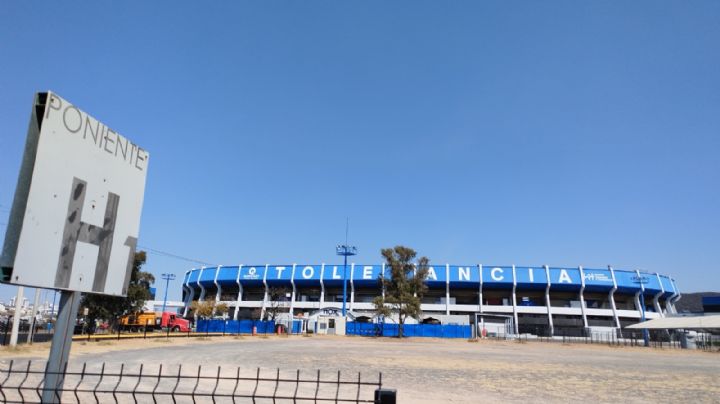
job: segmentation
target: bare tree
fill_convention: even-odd
[[[224,317],[225,314],[228,313],[229,309],[228,305],[225,303],[219,303],[214,306],[215,311],[215,315],[219,316]]]
[[[289,308],[287,303],[288,299],[287,300],[288,289],[284,287],[271,287],[268,292],[268,306],[266,307],[264,320],[275,321],[279,314],[289,312]]]
[[[193,301],[191,304],[191,309],[195,317],[202,318],[208,318],[212,317],[213,310],[215,307],[215,300],[206,300],[204,301]]]

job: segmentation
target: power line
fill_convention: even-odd
[[[190,258],[185,257],[164,251],[159,250],[155,249],[145,246],[138,246],[139,249],[146,250],[152,253],[172,258],[184,261],[189,262],[195,263],[208,266],[214,266],[216,265],[201,260]],[[5,210],[9,211],[9,209],[4,207],[6,205],[0,204],[0,211]],[[0,226],[7,226],[7,223],[3,222],[0,222]]]
[[[168,252],[155,249],[146,246],[142,246],[138,245],[138,249],[146,250],[152,253],[180,260],[199,264],[207,266],[214,266],[216,265],[201,260],[190,258],[185,257],[174,254]]]
[[[172,258],[188,262],[195,263],[207,266],[216,266],[216,265],[197,259],[189,258],[178,255],[164,251],[159,250],[155,249],[145,246],[140,246],[139,244],[138,249],[145,250],[155,254]],[[7,223],[3,222],[0,222],[0,226],[7,226]]]

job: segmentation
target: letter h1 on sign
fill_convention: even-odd
[[[26,286],[122,296],[126,295],[134,259],[144,194],[149,153],[54,93],[36,93],[30,121],[25,149],[0,262],[2,269],[1,281]]]

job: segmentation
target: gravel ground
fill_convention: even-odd
[[[489,341],[473,342],[458,340],[421,338],[400,340],[382,338],[314,336],[310,337],[261,337],[190,339],[73,343],[71,363],[77,369],[84,363],[97,369],[104,362],[115,368],[124,362],[126,369],[138,369],[142,363],[145,372],[157,372],[160,363],[167,372],[175,372],[181,363],[185,369],[203,364],[203,374],[214,374],[221,365],[223,374],[235,374],[237,366],[246,375],[253,375],[257,367],[263,368],[263,375],[274,375],[275,369],[280,368],[284,376],[295,377],[295,369],[303,370],[302,375],[314,377],[317,369],[322,369],[323,378],[336,376],[339,369],[344,380],[356,380],[358,371],[369,380],[376,379],[378,372],[383,372],[383,386],[397,389],[400,403],[474,403],[490,400],[496,402],[518,401],[547,402],[720,402],[720,354],[669,349],[655,349],[582,345],[564,345],[560,343],[525,343]],[[0,367],[5,369],[9,360],[46,359],[47,345],[36,344],[33,348],[0,351]]]

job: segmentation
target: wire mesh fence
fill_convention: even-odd
[[[383,403],[391,401],[375,400],[379,392],[388,392],[382,388],[382,373],[366,377],[359,373],[347,373],[322,371],[282,371],[278,369],[212,367],[175,365],[171,366],[141,364],[137,366],[127,366],[123,364],[84,363],[80,366],[67,368],[61,374],[65,379],[61,387],[45,386],[46,363],[38,361],[12,361],[0,367],[0,400],[5,403],[40,403],[46,389],[57,402],[68,403],[204,403],[208,402],[219,403]]]
[[[514,340],[521,343],[532,341],[537,342],[572,344],[591,344],[624,347],[647,347],[659,349],[693,349],[716,352],[720,352],[720,336],[708,333],[691,333],[692,342],[688,342],[689,336],[682,333],[650,333],[647,342],[640,331],[625,331],[621,333],[617,332],[605,333],[590,333],[584,336],[555,335],[551,337],[530,335],[531,334],[489,336],[488,339],[509,340]]]
[[[252,327],[244,329],[218,327],[217,330],[206,326],[184,331],[175,331],[170,328],[158,329],[148,326],[140,327],[132,331],[114,330],[101,330],[90,333],[78,326],[73,337],[74,341],[96,341],[130,339],[177,338],[208,337],[236,336],[247,335],[262,335],[266,336],[278,334],[285,335],[299,335],[298,333],[292,334],[278,331],[274,322],[248,320]],[[28,329],[21,327],[17,342],[23,344],[30,342],[47,342],[52,340],[54,330],[42,327],[37,327],[32,334],[28,342]],[[10,341],[10,331],[12,323],[7,327],[0,321],[0,346],[8,345]]]
[[[19,324],[18,343],[37,342],[46,342],[51,340],[53,335],[53,330],[47,327],[47,323],[42,325],[38,323],[33,324],[30,322],[24,321]],[[8,345],[10,341],[10,336],[13,320],[12,316],[4,318],[0,318],[0,346]]]

